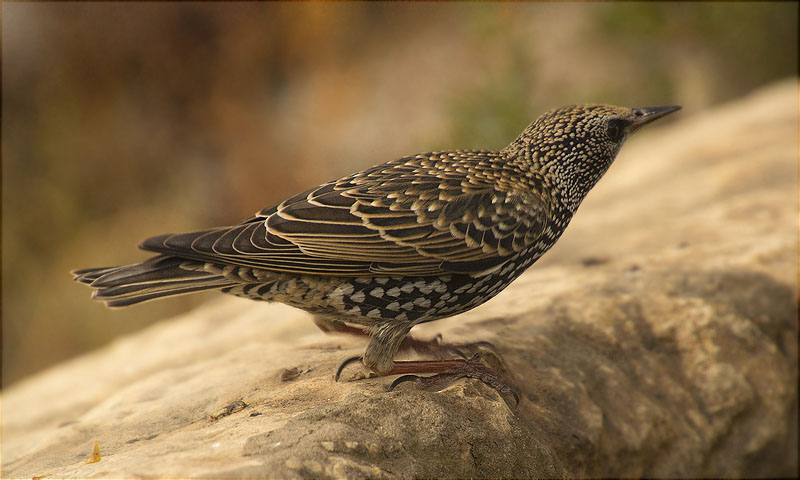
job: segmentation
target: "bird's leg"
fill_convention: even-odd
[[[458,344],[454,343],[442,343],[442,334],[438,334],[429,340],[421,340],[407,335],[399,345],[398,351],[413,351],[422,355],[429,355],[441,359],[451,356],[456,356],[463,359],[469,358],[467,353],[472,354],[487,350],[500,360],[500,356],[494,345],[489,342],[478,342]],[[370,336],[369,331],[364,328],[348,325],[343,322],[316,315],[313,319],[318,328],[325,333],[343,333],[361,336]]]
[[[514,399],[513,408],[519,404],[519,397],[514,388],[505,383],[495,371],[480,361],[480,355],[477,353],[468,359],[416,361],[401,361],[395,362],[393,368],[384,375],[403,375],[394,380],[386,391],[391,391],[402,382],[415,381],[425,387],[440,390],[462,378],[473,378],[478,379],[498,392],[505,402],[510,406],[509,397]],[[424,376],[415,375],[419,373],[433,373],[433,376]]]
[[[441,334],[438,334],[430,340],[421,340],[408,336],[403,340],[399,348],[400,351],[405,351],[412,350],[419,354],[432,356],[439,359],[443,359],[453,355],[467,360],[471,355],[479,352],[490,351],[499,361],[501,357],[495,346],[489,342],[484,341],[468,343],[443,343]]]
[[[344,324],[340,324],[335,328],[328,328],[324,326],[317,324],[318,328],[326,333],[343,333],[355,335],[360,336],[369,336],[369,333],[364,329]]]
[[[412,325],[388,322],[379,325],[372,330],[372,335],[364,357],[353,357],[344,361],[337,370],[335,377],[337,381],[345,367],[352,363],[360,361],[379,376],[400,375],[390,386],[389,391],[400,383],[413,380],[427,387],[443,388],[461,378],[476,378],[496,390],[509,405],[508,397],[514,397],[514,407],[519,403],[519,397],[515,390],[504,382],[496,371],[482,362],[480,353],[476,352],[469,359],[458,349],[490,347],[499,361],[499,356],[489,342],[480,342],[473,344],[463,344],[452,346],[440,343],[438,337],[426,342],[410,339],[406,336]],[[427,353],[432,353],[440,359],[423,361],[393,361],[394,356],[403,344],[410,348]],[[461,359],[442,359],[444,352],[457,352]],[[415,375],[429,373],[435,374],[428,377]]]
[[[313,320],[316,326],[322,331],[326,333],[344,333],[361,336],[369,336],[369,332],[365,329],[348,325],[343,322],[320,316],[314,316]]]

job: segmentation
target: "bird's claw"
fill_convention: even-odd
[[[357,361],[362,361],[363,356],[355,356],[347,359],[342,362],[338,368],[335,374],[335,381],[339,382],[338,381],[340,377],[343,370],[349,365]]]

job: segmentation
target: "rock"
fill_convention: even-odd
[[[281,305],[266,305],[226,297],[23,381],[3,393],[3,474],[7,477],[436,477],[737,477],[798,475],[797,444],[797,83],[791,79],[734,103],[696,114],[688,105],[679,121],[638,134],[586,202],[556,249],[493,301],[461,316],[418,327],[415,335],[426,338],[440,332],[448,341],[490,341],[496,345],[523,400],[511,410],[494,390],[475,380],[461,380],[436,393],[408,383],[387,394],[388,378],[333,382],[333,372],[344,359],[362,352],[365,339],[325,335],[314,328],[307,314]],[[101,461],[88,464],[94,442],[99,442]],[[345,381],[358,375],[357,366],[345,371]]]

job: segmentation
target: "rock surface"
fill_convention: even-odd
[[[281,305],[267,305],[224,297],[184,316],[169,320],[29,379],[2,393],[3,477],[467,477],[658,476],[681,477],[798,476],[797,441],[797,82],[793,79],[758,92],[735,103],[697,114],[686,108],[673,124],[649,127],[630,141],[605,179],[589,197],[556,249],[493,301],[466,314],[415,328],[416,336],[424,338],[440,333],[449,341],[491,341],[498,347],[523,400],[512,411],[493,390],[474,380],[462,380],[436,393],[408,383],[385,393],[390,379],[378,378],[333,383],[333,373],[341,361],[363,351],[364,339],[325,335],[314,328],[307,314]],[[86,464],[96,440],[103,459]],[[344,378],[358,376],[355,366]]]

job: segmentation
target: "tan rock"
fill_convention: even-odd
[[[428,392],[408,383],[387,394],[388,378],[333,383],[333,373],[341,360],[363,352],[364,339],[325,335],[314,328],[307,314],[284,306],[224,298],[23,381],[3,393],[3,477],[324,477],[797,476],[797,82],[791,79],[714,110],[693,113],[689,104],[672,125],[652,127],[632,140],[551,253],[493,301],[464,315],[418,327],[420,338],[441,333],[447,341],[491,340],[503,355],[523,401],[513,412],[492,389],[474,380],[459,381],[440,392]],[[94,442],[100,443],[101,462],[88,463]]]

